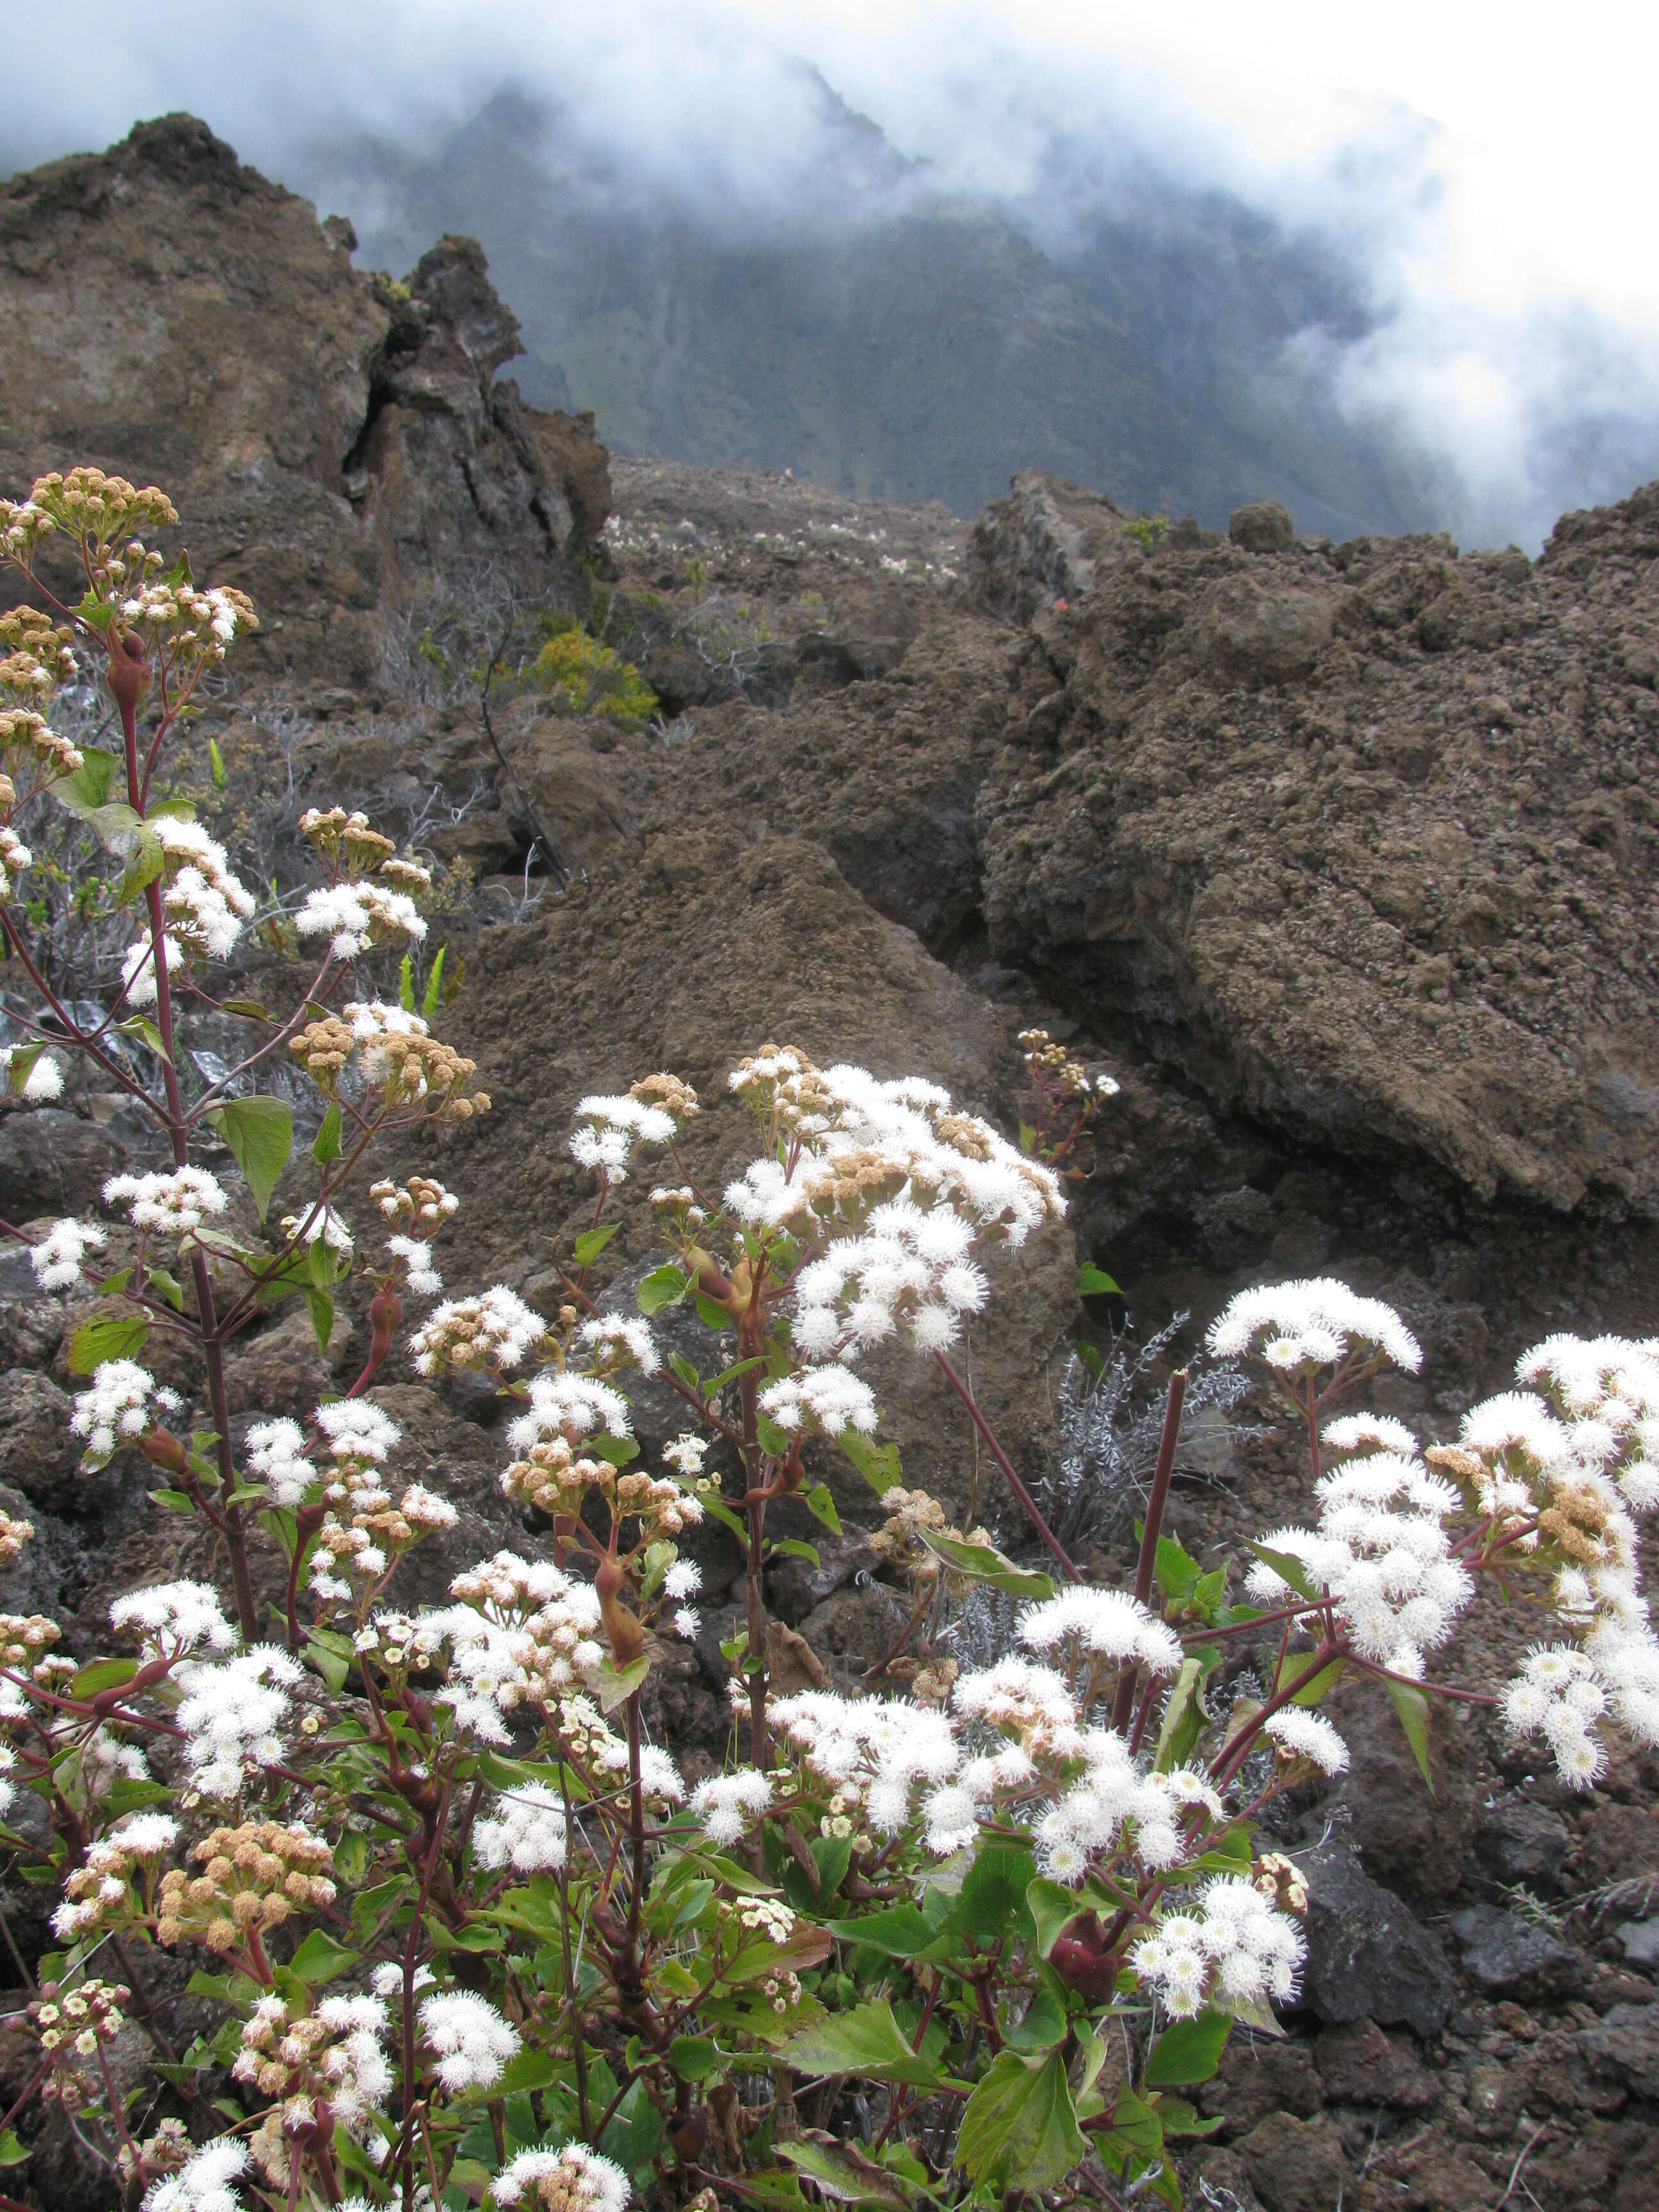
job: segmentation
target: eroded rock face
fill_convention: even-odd
[[[87,461],[167,488],[186,515],[198,567],[249,591],[266,619],[249,653],[249,668],[362,684],[375,676],[386,612],[488,560],[532,586],[603,528],[609,488],[590,419],[538,414],[493,377],[518,350],[516,322],[495,296],[475,242],[446,238],[424,258],[404,288],[353,270],[349,222],[319,223],[310,204],[258,174],[195,118],[178,114],[141,125],[107,154],[70,157],[0,185],[0,385],[8,397],[0,436],[0,479],[15,496],[40,473]]]
[[[1067,489],[1025,480],[980,526],[987,602],[1000,609],[1041,602],[1017,685],[1008,748],[979,790],[990,939],[1000,957],[1047,969],[1078,999],[1121,1005],[1210,1093],[1354,1154],[1427,1158],[1481,1200],[1505,1191],[1565,1208],[1592,1193],[1646,1210],[1659,1200],[1659,975],[1646,921],[1659,855],[1650,772],[1659,720],[1652,672],[1659,617],[1659,487],[1593,516],[1565,517],[1535,566],[1515,551],[1463,556],[1444,538],[1278,544],[1252,521],[1240,544],[1142,545],[1126,528],[1096,532],[1085,599],[1074,561],[1060,589],[1057,551],[1027,550]]]

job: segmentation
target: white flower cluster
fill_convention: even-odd
[[[185,1693],[175,1717],[183,1735],[190,1788],[207,1798],[226,1802],[240,1795],[246,1765],[267,1767],[280,1764],[286,1754],[277,1730],[290,1708],[289,1689],[302,1680],[302,1669],[286,1653],[272,1645],[258,1645],[216,1663],[187,1661],[175,1671],[174,1679]]]
[[[836,1785],[845,1811],[861,1805],[872,1831],[891,1835],[910,1818],[912,1793],[920,1784],[945,1784],[957,1772],[962,1755],[948,1717],[943,1712],[899,1698],[848,1698],[830,1692],[810,1690],[769,1704],[769,1712],[783,1735],[800,1751],[811,1771]]]
[[[1130,1962],[1144,1982],[1155,1989],[1169,2012],[1177,2018],[1193,2017],[1206,2004],[1225,2008],[1231,2001],[1256,2003],[1267,1996],[1285,2003],[1295,1996],[1306,1943],[1294,1917],[1278,1910],[1247,1878],[1218,1875],[1205,1883],[1194,1901],[1195,1911],[1168,1913],[1129,1953]]]
[[[1519,1675],[1508,1686],[1503,1708],[1507,1724],[1522,1738],[1541,1733],[1547,1740],[1563,1778],[1577,1788],[1589,1789],[1606,1770],[1606,1749],[1594,1731],[1608,1702],[1590,1657],[1571,1646],[1559,1644],[1532,1649]]]
[[[1315,1278],[1259,1287],[1236,1295],[1211,1327],[1207,1340],[1212,1352],[1224,1358],[1255,1352],[1281,1374],[1340,1366],[1356,1358],[1380,1353],[1403,1370],[1416,1373],[1421,1363],[1421,1348],[1393,1309],[1379,1300],[1361,1297],[1335,1278]]]
[[[381,1465],[400,1441],[401,1431],[381,1409],[362,1398],[340,1400],[319,1408],[313,1418],[328,1440],[330,1450],[337,1463]]]
[[[1285,1756],[1308,1761],[1331,1777],[1346,1770],[1350,1761],[1346,1745],[1332,1723],[1321,1714],[1291,1705],[1282,1708],[1265,1723],[1265,1732],[1276,1741]]]
[[[1134,1850],[1143,1866],[1154,1872],[1174,1867],[1186,1858],[1188,1847],[1179,1823],[1189,1807],[1201,1806],[1214,1820],[1223,1817],[1222,1800],[1201,1773],[1184,1768],[1164,1773],[1145,1773],[1136,1765],[1121,1738],[1107,1729],[1088,1729],[1083,1747],[1085,1771],[1042,1817],[1035,1829],[1044,1869],[1054,1881],[1073,1884],[1081,1881],[1093,1856],[1118,1846],[1127,1829],[1133,1826]]]
[[[509,1740],[504,1716],[530,1700],[554,1703],[590,1678],[604,1657],[599,1599],[592,1586],[572,1578],[548,1562],[528,1562],[503,1551],[453,1579],[450,1591],[457,1603],[415,1616],[377,1614],[372,1629],[358,1638],[360,1648],[377,1648],[385,1663],[441,1670],[447,1677],[433,1700],[452,1710],[458,1728],[495,1744]]]
[[[128,1880],[136,1862],[161,1858],[171,1850],[179,1835],[179,1823],[167,1815],[143,1814],[129,1818],[122,1827],[89,1844],[81,1867],[71,1876],[70,1893],[58,1906],[52,1917],[52,1929],[61,1942],[72,1942],[103,1921],[106,1913],[118,1912],[128,1898]]]
[[[273,1504],[293,1510],[305,1502],[307,1492],[319,1480],[317,1467],[305,1454],[305,1437],[297,1423],[283,1416],[252,1425],[246,1432],[246,1447],[249,1472],[265,1484]]]
[[[436,2074],[444,2088],[453,2095],[489,2088],[500,2080],[506,2064],[521,2048],[521,2035],[490,2003],[472,1992],[459,1990],[429,1995],[420,2005],[418,2017],[422,2039],[437,2061]]]
[[[1516,1380],[1544,1389],[1567,1419],[1570,1446],[1576,1458],[1613,1480],[1632,1511],[1645,1512],[1659,1505],[1659,1340],[1638,1342],[1612,1337],[1586,1340],[1556,1335],[1524,1355],[1517,1365]]]
[[[871,1388],[841,1363],[830,1363],[795,1376],[786,1376],[767,1385],[758,1395],[759,1410],[786,1432],[820,1431],[833,1437],[850,1428],[863,1433],[873,1433],[878,1423],[878,1407]]]
[[[340,961],[351,961],[365,951],[404,935],[418,942],[425,939],[428,926],[408,895],[366,879],[312,888],[293,921],[301,937],[327,937],[331,955]]]
[[[1183,1654],[1179,1637],[1131,1594],[1075,1584],[1021,1615],[1018,1639],[1029,1648],[1039,1651],[1067,1650],[1119,1661],[1144,1660],[1152,1674],[1167,1674],[1178,1671]]]
[[[659,1372],[661,1359],[650,1328],[643,1320],[608,1313],[586,1322],[580,1331],[580,1341],[607,1364],[633,1363],[647,1376]]]
[[[580,2143],[568,2143],[556,2150],[533,2149],[519,2152],[494,2179],[489,2191],[495,2203],[506,2206],[526,2205],[528,2212],[541,2212],[542,2207],[556,2207],[557,2212],[626,2212],[633,2194],[627,2172],[608,2157]]]
[[[121,1442],[137,1438],[152,1425],[151,1404],[167,1413],[181,1410],[184,1402],[174,1391],[157,1384],[148,1370],[131,1360],[116,1359],[105,1361],[95,1371],[90,1388],[76,1396],[70,1423],[72,1432],[86,1439],[89,1456],[107,1458]]]
[[[409,1346],[417,1371],[428,1376],[451,1366],[512,1374],[547,1334],[544,1319],[504,1284],[497,1284],[476,1297],[447,1302],[434,1309],[421,1328],[411,1334]]]
[[[481,1864],[492,1869],[507,1869],[520,1873],[559,1869],[564,1864],[567,1847],[566,1821],[560,1795],[545,1784],[527,1784],[500,1796],[496,1817],[477,1821],[473,1831],[473,1852]]]
[[[15,878],[33,866],[33,854],[8,824],[0,824],[0,899],[10,898],[15,887]]]
[[[728,1846],[739,1842],[754,1820],[763,1814],[773,1802],[774,1786],[772,1777],[752,1767],[743,1767],[732,1773],[709,1777],[696,1785],[690,1797],[690,1809],[702,1823],[704,1833],[717,1845]]]
[[[728,1079],[732,1088],[750,1097],[774,1086],[780,1102],[801,1103],[790,1117],[793,1131],[805,1140],[794,1173],[787,1177],[775,1162],[761,1161],[725,1192],[726,1206],[740,1218],[758,1226],[778,1226],[814,1212],[823,1219],[857,1204],[859,1191],[880,1190],[883,1199],[908,1199],[917,1210],[951,1207],[979,1232],[1018,1245],[1044,1220],[1065,1212],[1060,1179],[1044,1164],[1025,1158],[986,1121],[953,1110],[950,1093],[918,1078],[882,1082],[863,1069],[846,1065],[810,1070],[787,1049],[747,1060]]]
[[[137,1628],[144,1657],[179,1658],[204,1646],[215,1650],[232,1650],[238,1642],[237,1630],[224,1615],[217,1593],[210,1585],[198,1581],[180,1580],[135,1590],[115,1600],[109,1607],[109,1619],[114,1629]]]
[[[228,1200],[223,1188],[210,1171],[187,1164],[170,1171],[117,1176],[106,1180],[101,1196],[107,1205],[126,1205],[132,1224],[138,1229],[184,1237],[198,1229],[205,1216],[222,1214]]]
[[[239,2139],[227,2135],[199,2148],[176,2173],[160,2178],[152,2184],[143,2199],[141,2212],[242,2212],[234,2184],[246,2170],[251,2158],[246,2144]]]
[[[82,1279],[83,1256],[88,1249],[101,1249],[107,1241],[103,1228],[71,1218],[58,1219],[30,1251],[30,1263],[40,1287],[49,1291],[70,1287]]]
[[[64,1075],[61,1065],[50,1053],[41,1052],[31,1063],[22,1082],[20,1095],[26,1103],[33,1104],[48,1103],[63,1095]],[[14,1055],[21,1048],[6,1046],[0,1048],[0,1073],[10,1078]]]
[[[1400,1674],[1420,1677],[1425,1653],[1443,1643],[1475,1592],[1473,1579],[1454,1558],[1443,1520],[1461,1504],[1457,1491],[1413,1458],[1394,1450],[1372,1450],[1345,1462],[1320,1479],[1318,1528],[1279,1528],[1263,1538],[1263,1547],[1300,1560],[1313,1586],[1328,1588],[1359,1653]],[[1290,1585],[1266,1562],[1257,1562],[1247,1579],[1246,1590],[1255,1601],[1274,1607],[1291,1597]]]
[[[158,974],[155,941],[149,933],[135,940],[124,953],[122,963],[122,993],[134,1009],[155,1005],[158,998]],[[185,946],[175,934],[166,933],[161,942],[160,975],[170,976],[185,967],[187,957]]]
[[[255,912],[256,900],[233,872],[223,848],[198,823],[162,814],[149,817],[141,834],[163,854],[163,903],[167,934],[183,946],[212,957],[225,958],[234,950],[245,923]]]
[[[404,1261],[405,1269],[404,1281],[409,1291],[416,1297],[429,1297],[440,1296],[443,1289],[442,1279],[427,1242],[396,1234],[386,1240],[386,1249],[394,1258]]]
[[[527,1451],[544,1437],[561,1436],[574,1445],[600,1428],[618,1440],[632,1436],[629,1403],[616,1389],[590,1376],[567,1371],[539,1373],[530,1382],[528,1409],[508,1427],[508,1441],[516,1450]]]
[[[981,1310],[988,1295],[988,1279],[970,1258],[974,1231],[969,1223],[945,1206],[925,1212],[906,1198],[880,1205],[870,1214],[865,1235],[838,1240],[823,1256],[809,1263],[796,1279],[797,1307],[792,1330],[796,1348],[814,1359],[835,1353],[849,1341],[862,1351],[892,1335],[902,1314],[917,1350],[941,1350],[960,1334],[963,1316]]]
[[[626,1096],[595,1095],[582,1098],[576,1108],[577,1126],[568,1143],[571,1154],[580,1166],[603,1171],[613,1184],[626,1180],[632,1155],[640,1145],[668,1143],[678,1131],[675,1118],[665,1108]]]

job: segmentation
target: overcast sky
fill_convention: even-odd
[[[1659,82],[1659,10],[1586,0],[1545,8],[1530,0],[1396,0],[1364,9],[1310,0],[608,0],[601,9],[576,0],[55,0],[10,25],[0,168],[110,142],[138,116],[190,106],[271,174],[303,185],[301,148],[353,125],[417,142],[452,126],[508,79],[562,100],[595,143],[660,184],[729,207],[813,205],[811,136],[799,130],[791,63],[806,58],[903,153],[929,159],[943,184],[1022,204],[1028,220],[1064,224],[1065,206],[1042,207],[1046,179],[1105,195],[1131,161],[1159,162],[1188,184],[1224,185],[1285,221],[1327,228],[1360,268],[1384,326],[1325,364],[1347,406],[1397,415],[1464,480],[1472,518],[1536,540],[1584,452],[1659,472],[1659,258],[1652,243],[1654,85]]]

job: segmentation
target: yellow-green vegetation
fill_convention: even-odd
[[[1127,533],[1134,538],[1144,546],[1150,550],[1161,541],[1169,526],[1170,517],[1164,514],[1143,514],[1138,515],[1125,526]]]
[[[573,623],[548,638],[527,672],[532,682],[543,691],[562,697],[575,713],[604,716],[624,726],[643,725],[658,710],[658,698],[634,665]]]

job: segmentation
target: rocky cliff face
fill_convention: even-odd
[[[0,185],[0,473],[21,483],[72,454],[169,487],[191,519],[196,557],[262,603],[270,616],[256,649],[263,670],[362,685],[376,676],[388,615],[427,591],[433,577],[488,561],[532,589],[601,526],[608,501],[591,420],[527,410],[495,372],[518,350],[516,324],[490,291],[476,245],[447,239],[423,258],[406,288],[353,272],[349,223],[319,223],[312,206],[246,167],[200,121],[178,115],[141,125],[108,154],[67,159]]]
[[[947,514],[850,501],[803,482],[605,458],[579,419],[538,415],[496,378],[516,336],[469,241],[443,240],[398,289],[354,276],[331,230],[194,126],[174,122],[6,186],[0,205],[0,346],[6,482],[86,458],[168,484],[199,563],[259,599],[263,662],[211,710],[231,779],[214,824],[253,872],[280,864],[296,808],[337,798],[363,805],[458,870],[433,929],[467,976],[446,1023],[500,1109],[449,1133],[438,1166],[465,1206],[451,1277],[556,1296],[548,1241],[582,1224],[585,1186],[563,1148],[572,1100],[666,1064],[703,1091],[714,1176],[742,1140],[724,1069],[766,1034],[889,1073],[922,1071],[1011,1127],[1021,1113],[1017,1030],[1040,1021],[1123,1082],[1069,1224],[999,1273],[996,1325],[973,1342],[975,1382],[1030,1478],[1053,1465],[1057,1384],[1079,1313],[1079,1255],[1109,1267],[1142,1335],[1189,1309],[1170,1355],[1243,1283],[1327,1268],[1400,1304],[1426,1346],[1424,1376],[1390,1382],[1383,1408],[1434,1434],[1549,1329],[1659,1334],[1659,1048],[1651,936],[1658,861],[1659,487],[1559,525],[1540,562],[1428,540],[1300,540],[1281,509],[1155,539],[1097,495],[1029,475],[970,532]],[[1280,2212],[1498,2206],[1517,2161],[1542,2212],[1641,2212],[1656,2158],[1653,1763],[1625,1757],[1589,1799],[1565,1798],[1466,1708],[1440,1730],[1438,1797],[1422,1795],[1391,1718],[1354,1707],[1354,1769],[1291,1838],[1314,1877],[1308,2001],[1286,2045],[1237,2045],[1204,2101],[1223,2121],[1205,2202]],[[61,1450],[71,1310],[12,1259],[0,1274],[0,1497],[43,1532],[6,1604],[92,1626],[116,1591],[165,1571],[203,1571],[118,1462],[88,1487]],[[553,605],[580,544],[606,582],[589,612],[659,693],[655,723],[632,728],[508,684],[484,729],[475,688],[383,653],[406,609]],[[1243,1540],[1306,1507],[1296,1460],[1218,1415],[1187,1432],[1173,1521],[1206,1565],[1243,1563]],[[494,1404],[394,1371],[382,1395],[464,1512],[426,1583],[525,1533],[495,1486],[504,1447]],[[86,1205],[131,1133],[84,1097],[0,1120],[0,1215],[21,1221]],[[838,1679],[863,1673],[896,1605],[854,1534],[774,1589],[779,1613]],[[909,1477],[1018,1537],[957,1407],[902,1361],[876,1377]],[[707,1549],[708,1633],[664,1664],[655,1722],[691,1759],[722,1741],[722,1591],[737,1565],[715,1532]],[[283,1322],[238,1351],[234,1416],[302,1412],[354,1355]],[[653,1259],[650,1212],[636,1199],[602,1266],[619,1301]],[[1500,1665],[1533,1632],[1524,1618],[1452,1651],[1455,1673]],[[57,2203],[102,2203],[68,2152]],[[850,1520],[869,1500],[827,1464]],[[644,1404],[647,1444],[678,1419]]]

